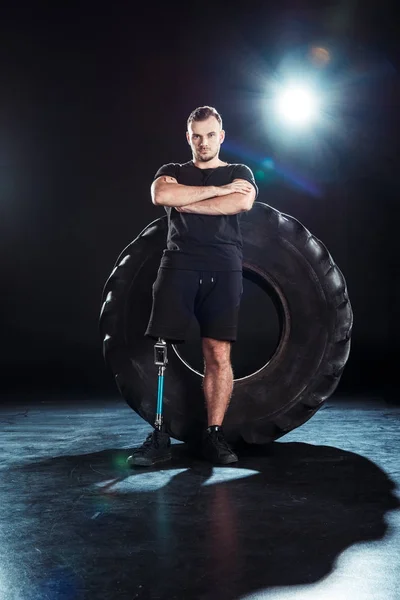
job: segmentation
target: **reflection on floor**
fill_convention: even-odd
[[[120,399],[80,403],[78,399],[38,398],[36,403],[19,397],[0,409],[0,423],[2,444],[0,490],[0,599],[5,600],[131,600],[135,599],[198,600],[398,600],[400,596],[400,503],[398,498],[400,438],[398,434],[400,408],[377,401],[332,399],[311,420],[269,447],[242,451],[240,462],[230,467],[214,467],[189,455],[184,444],[174,443],[172,461],[156,469],[128,470],[124,462],[131,448],[141,443],[150,428]]]

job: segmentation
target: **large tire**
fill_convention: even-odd
[[[234,390],[224,424],[225,435],[232,444],[241,441],[260,444],[273,441],[308,420],[337,387],[349,354],[353,315],[344,278],[325,246],[297,220],[257,201],[251,211],[242,215],[241,225],[244,247],[243,274],[265,288],[274,300],[281,319],[281,336],[276,351],[267,364],[252,374],[235,381]],[[143,337],[151,311],[152,289],[167,235],[167,218],[163,217],[149,224],[121,254],[104,288],[100,324],[104,357],[113,374],[122,397],[146,422],[153,423],[157,393],[157,369],[154,364],[152,339]],[[184,363],[177,353],[170,348],[164,386],[164,420],[166,429],[172,437],[182,441],[189,441],[198,436],[204,426],[206,418],[201,375]]]

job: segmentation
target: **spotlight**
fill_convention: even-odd
[[[276,109],[278,116],[289,124],[294,125],[306,125],[315,120],[318,115],[319,104],[315,95],[312,90],[302,86],[295,84],[289,86],[281,91],[276,98]]]

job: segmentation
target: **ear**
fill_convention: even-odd
[[[220,135],[220,143],[222,144],[224,142],[225,136],[225,131],[223,130],[221,130]]]
[[[189,145],[190,145],[190,138],[189,133],[190,132],[186,131],[186,138]]]

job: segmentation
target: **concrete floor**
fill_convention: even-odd
[[[230,467],[213,467],[188,455],[184,443],[173,444],[173,461],[156,469],[128,470],[125,464],[130,449],[141,442],[150,429],[121,399],[99,400],[50,396],[14,397],[0,409],[1,450],[0,461],[0,600],[131,600],[135,599],[196,600],[400,600],[400,507],[398,487],[400,482],[399,437],[400,407],[377,400],[332,398],[310,421],[267,448],[242,452],[240,462]]]

